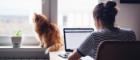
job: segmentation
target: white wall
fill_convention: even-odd
[[[136,34],[137,38],[137,40],[140,40],[140,26],[139,28],[140,24],[139,21],[140,23],[140,4],[128,4],[120,3],[120,0],[113,0],[117,2],[118,6],[117,7],[119,8],[119,12],[116,18],[116,25],[121,27],[130,28],[134,30]],[[102,0],[104,2],[108,0]]]

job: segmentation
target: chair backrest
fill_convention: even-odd
[[[98,50],[97,53],[96,60],[140,60],[140,41],[105,41],[103,42],[99,45],[99,46],[97,50]]]

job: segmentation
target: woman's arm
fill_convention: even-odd
[[[68,60],[80,60],[81,56],[76,50],[75,50],[71,56],[69,56]]]

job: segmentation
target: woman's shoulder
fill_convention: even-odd
[[[132,29],[126,28],[119,28],[115,29],[118,30],[114,32],[108,31],[95,31],[90,35],[95,36],[101,36],[108,35],[116,33],[127,34],[131,34],[135,35],[135,33]]]
[[[98,37],[104,35],[104,32],[95,31],[91,33],[91,36],[94,37]]]
[[[120,32],[119,34],[123,35],[128,36],[128,38],[132,37],[135,41],[136,37],[136,35],[134,31],[131,29],[126,28],[122,28],[121,27]]]
[[[120,28],[120,30],[119,28],[120,32],[129,33],[135,33],[132,29],[128,28]]]

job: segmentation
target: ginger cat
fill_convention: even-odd
[[[62,40],[60,34],[60,32],[57,26],[57,25],[50,23],[45,15],[37,14],[35,12],[34,16],[33,21],[35,25],[35,30],[39,38],[40,43],[43,48],[47,48],[49,52],[57,51],[61,49],[63,44],[62,45]]]

